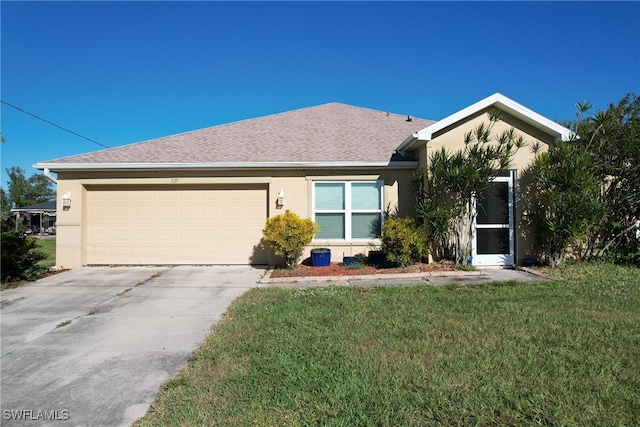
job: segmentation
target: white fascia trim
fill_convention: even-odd
[[[110,170],[222,170],[281,169],[363,169],[378,168],[411,169],[417,167],[418,161],[391,161],[389,162],[269,162],[261,163],[239,162],[201,163],[37,163],[32,166],[37,169],[47,169],[56,171],[75,170],[81,170],[85,171],[98,170],[104,171]]]
[[[412,134],[403,141],[398,147],[396,151],[404,155],[406,149],[413,145],[418,139],[418,132]]]
[[[517,118],[535,127],[551,133],[557,141],[561,139],[565,141],[570,140],[574,133],[569,129],[537,113],[499,93],[494,94],[459,111],[419,131],[401,145],[399,150],[405,150],[411,147],[417,141],[430,141],[435,133],[484,109],[493,106],[512,115]]]

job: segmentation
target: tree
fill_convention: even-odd
[[[536,237],[536,243],[543,257],[550,265],[555,266],[561,263],[570,247],[576,256],[582,258],[585,254],[584,246],[590,239],[604,212],[600,196],[601,184],[593,172],[594,166],[590,156],[572,142],[561,141],[549,147],[548,151],[537,155],[532,168],[532,181],[526,193],[527,206],[526,215]]]
[[[2,214],[1,223],[1,227],[2,231],[7,231],[13,229],[13,224],[11,220],[11,215],[10,210],[11,208],[8,196],[4,189],[0,187],[0,198],[1,216]]]
[[[6,169],[9,178],[8,185],[8,191],[7,198],[9,209],[19,207],[31,205],[47,201],[55,197],[55,191],[50,181],[43,175],[35,174],[26,179],[24,169],[15,166]]]
[[[0,202],[1,210],[3,214],[11,209],[9,199],[7,194],[3,188],[0,188]]]
[[[640,240],[638,234],[640,227],[640,100],[636,94],[629,94],[616,104],[611,103],[606,111],[600,111],[581,120],[581,117],[591,109],[590,103],[579,104],[579,119],[576,123],[576,131],[581,137],[573,142],[588,154],[593,162],[594,174],[602,184],[602,199],[604,214],[589,244],[587,256],[594,257],[610,256],[613,260],[630,261],[640,264]]]
[[[28,238],[22,234],[14,231],[11,222],[12,217],[8,211],[12,208],[31,205],[49,200],[55,197],[55,191],[52,187],[51,183],[44,175],[34,175],[27,180],[24,169],[17,167],[7,168],[8,177],[8,193],[1,189],[2,217],[2,244],[1,279],[2,283],[25,279],[30,280],[36,278],[44,269],[38,263],[45,258],[45,254],[38,250],[37,240],[33,238]]]
[[[39,261],[45,259],[46,255],[38,249],[37,239],[14,232],[7,231],[3,231],[1,237],[2,241],[1,250],[1,280],[3,284],[7,282],[22,280],[32,280],[38,277],[45,269],[39,265]]]
[[[464,149],[451,153],[444,148],[431,154],[428,163],[416,172],[415,181],[417,185],[417,210],[420,221],[426,228],[428,237],[432,244],[432,253],[437,258],[453,259],[457,264],[463,264],[470,258],[473,235],[473,226],[476,214],[473,208],[476,198],[490,183],[497,175],[499,171],[509,168],[514,154],[525,145],[524,139],[512,127],[498,135],[492,134],[493,126],[501,119],[499,111],[492,111],[489,116],[490,120],[488,125],[483,123],[465,135]]]
[[[539,246],[543,249],[551,264],[558,264],[569,251],[579,257],[589,259],[606,257],[618,261],[640,264],[640,100],[636,94],[629,94],[617,104],[611,104],[607,110],[591,114],[592,105],[588,102],[577,103],[577,120],[565,124],[574,131],[575,137],[568,142],[563,142],[550,146],[549,151],[540,155],[533,169],[533,184],[530,196],[529,219],[539,239]]]

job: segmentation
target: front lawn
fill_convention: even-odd
[[[236,302],[179,376],[165,385],[146,417],[135,425],[324,425],[346,426],[369,425],[640,425],[640,271],[600,264],[571,266],[552,272],[566,280],[554,282],[435,287],[431,286],[362,288],[336,287],[297,289],[264,288],[251,290]]]
[[[38,249],[46,254],[46,258],[42,260],[38,263],[40,266],[48,269],[49,268],[56,265],[56,238],[50,238],[48,239],[42,239],[38,240]]]

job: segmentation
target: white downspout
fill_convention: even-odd
[[[55,184],[57,185],[57,181],[55,177],[53,177],[53,176],[48,168],[44,168],[44,173],[45,177],[46,177]]]

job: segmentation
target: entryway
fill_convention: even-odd
[[[480,266],[513,266],[515,262],[514,250],[515,246],[514,235],[514,177],[515,171],[501,171],[486,189],[479,193],[477,197],[476,209],[475,236],[473,242],[473,265]]]

